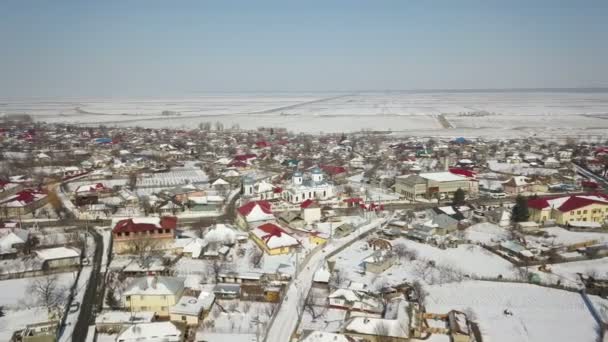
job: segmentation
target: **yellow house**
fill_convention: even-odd
[[[554,198],[540,198],[530,199],[528,202],[529,211],[530,215],[529,220],[537,222],[542,224],[548,220],[555,220],[556,224],[565,225],[571,222],[592,222],[603,223],[608,217],[608,197],[601,195],[577,195],[565,196]]]
[[[327,235],[318,232],[314,232],[309,235],[309,239],[310,243],[316,245],[320,245],[326,243],[328,239]]]
[[[300,242],[286,232],[280,227],[272,223],[267,223],[251,230],[250,234],[254,242],[263,250],[270,255],[289,254],[292,250],[292,249],[300,245]]]
[[[124,308],[132,312],[149,311],[155,312],[156,316],[165,317],[169,317],[169,309],[179,301],[184,291],[184,278],[176,277],[152,276],[135,278],[123,293],[122,297],[122,301]]]

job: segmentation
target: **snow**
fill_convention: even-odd
[[[509,235],[508,231],[504,228],[492,223],[486,222],[475,224],[467,228],[465,232],[467,240],[484,244],[490,245],[494,245],[500,242],[508,239]]]
[[[39,305],[38,300],[29,290],[29,285],[37,279],[42,279],[45,277],[34,277],[30,278],[13,279],[0,281],[0,305],[4,307],[6,316],[0,318],[0,340],[5,341],[9,341],[14,331],[18,329],[23,328],[28,324],[36,323],[49,320],[48,312],[46,307]],[[76,276],[76,272],[56,274],[57,278],[57,286],[67,294],[69,288],[73,283]]]
[[[376,219],[367,225],[360,228],[355,232],[344,238],[338,240],[334,240],[328,243],[323,250],[311,255],[306,265],[291,283],[286,292],[285,298],[280,307],[279,311],[276,315],[273,323],[267,333],[266,341],[288,341],[293,331],[295,330],[298,319],[298,301],[302,298],[306,297],[310,289],[312,283],[312,279],[316,271],[323,263],[326,256],[332,251],[336,250],[347,243],[356,239],[362,234],[379,227],[386,222],[386,219]]]
[[[57,98],[51,103],[35,99],[2,98],[3,111],[7,113],[30,113],[35,119],[50,122],[69,122],[73,124],[136,126],[151,128],[192,128],[203,122],[219,121],[227,127],[238,123],[242,128],[253,129],[261,125],[287,128],[299,132],[335,132],[358,131],[362,129],[379,130],[399,129],[409,134],[426,135],[440,131],[451,136],[465,136],[469,134],[494,136],[557,135],[588,134],[588,128],[595,128],[594,133],[606,134],[604,121],[598,114],[608,113],[607,96],[606,92],[587,92],[578,90],[533,92],[522,91],[502,92],[458,92],[442,91],[366,92],[347,95],[333,92],[319,93],[265,93],[219,94],[191,97],[151,98]],[[438,120],[440,113],[456,128],[443,129]],[[165,109],[180,114],[169,117],[160,115]],[[263,113],[263,122],[259,117],[258,113]]]
[[[528,238],[531,240],[538,240],[550,244],[554,243],[558,245],[571,245],[586,242],[593,241],[597,241],[597,243],[608,242],[608,234],[603,233],[587,232],[577,232],[571,231],[558,227],[542,228],[541,231],[545,232],[549,236],[546,238]]]
[[[72,248],[60,247],[55,248],[43,249],[35,251],[36,255],[43,260],[51,260],[67,258],[76,258],[80,256],[80,251]]]
[[[435,172],[431,173],[421,173],[419,176],[423,178],[437,182],[463,181],[467,181],[467,178],[454,174],[450,172]]]
[[[427,312],[438,313],[446,313],[451,310],[466,311],[469,307],[476,316],[485,341],[499,342],[524,341],[545,342],[596,341],[596,323],[582,299],[578,293],[525,284],[476,281],[463,282],[444,285],[427,286],[425,290],[429,293],[426,299],[426,306]],[[506,308],[514,314],[510,316],[502,314]],[[608,303],[604,300],[594,297],[594,302]]]

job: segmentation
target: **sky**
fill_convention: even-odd
[[[383,0],[232,1],[228,0],[204,1],[107,0],[101,1],[46,1],[1,0],[0,8],[0,97],[55,96],[131,96],[188,95],[211,92],[333,91],[344,92],[376,90],[595,87],[608,87],[608,1],[514,0],[447,1]]]

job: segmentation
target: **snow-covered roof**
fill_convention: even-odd
[[[394,319],[387,319],[364,317],[355,317],[348,321],[344,331],[367,335],[372,335],[376,336],[380,334],[389,337],[402,338],[404,339],[409,337],[409,329],[410,321],[407,312],[407,302],[402,300],[398,305],[397,314]]]
[[[322,283],[328,283],[331,275],[329,271],[326,267],[321,267],[320,269],[316,271],[313,277],[313,282]]]
[[[442,182],[459,181],[467,180],[467,178],[454,174],[450,172],[434,172],[432,173],[423,173],[418,176],[422,177],[422,178],[438,182]]]
[[[123,293],[123,295],[177,295],[183,290],[185,278],[177,277],[153,276],[149,276],[147,277],[142,277],[134,279],[132,282]]]
[[[119,342],[139,342],[143,341],[148,342],[182,342],[182,331],[175,326],[172,322],[154,322],[152,323],[146,323],[136,324],[129,327],[122,333],[118,337],[116,341]]]
[[[271,223],[267,223],[252,230],[251,232],[262,241],[264,242],[269,249],[273,249],[278,248],[294,246],[300,244],[295,238],[288,234],[283,229],[276,225]]]
[[[57,247],[53,248],[37,250],[35,252],[38,257],[43,260],[52,260],[70,258],[80,258],[80,251],[76,249],[63,247]]]

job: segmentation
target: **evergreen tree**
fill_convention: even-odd
[[[457,206],[461,206],[466,204],[465,197],[465,191],[460,188],[458,188],[455,192],[453,198],[452,205]]]
[[[5,306],[0,306],[0,317],[4,317],[5,316],[4,307]]]
[[[520,195],[518,195],[516,199],[516,204],[513,206],[512,211],[512,216],[511,218],[513,222],[522,222],[527,221],[530,215],[529,214],[527,199],[524,197]]]

